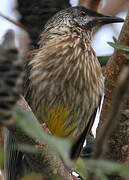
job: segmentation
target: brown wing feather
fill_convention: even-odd
[[[31,96],[30,97],[31,92],[30,83],[30,78],[29,80],[30,72],[31,68],[32,68],[30,64],[29,66],[29,63],[32,59],[37,52],[38,54],[39,49],[37,49],[32,51],[28,54],[28,58],[27,56],[25,63],[24,64],[25,73],[24,82],[23,95],[27,101],[29,105],[30,98]]]
[[[95,109],[89,121],[89,122],[82,133],[78,139],[73,145],[71,149],[70,156],[71,159],[73,160],[78,158],[81,152],[84,142],[86,138],[86,137],[90,131],[93,125],[97,111],[98,108],[100,108],[102,96],[99,101],[99,104],[97,108],[95,108]]]

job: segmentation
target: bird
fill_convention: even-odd
[[[116,17],[106,16],[83,7],[71,7],[73,8],[68,8],[59,12],[55,15],[47,22],[41,35],[40,43],[40,47],[34,54],[28,65],[30,68],[28,91],[26,95],[26,99],[40,123],[45,123],[52,134],[52,135],[70,139],[72,142],[76,142],[85,130],[85,138],[94,121],[95,114],[104,93],[104,79],[101,68],[91,44],[92,42],[92,38],[93,30],[96,26],[116,22],[123,22],[123,19]]]
[[[27,75],[25,85],[25,91],[24,96],[40,124],[45,123],[51,134],[51,135],[68,139],[71,141],[72,145],[70,156],[71,159],[76,159],[79,155],[87,135],[89,133],[94,121],[97,110],[100,105],[101,99],[104,93],[104,79],[101,67],[98,61],[96,54],[91,45],[92,41],[93,31],[98,25],[101,25],[118,22],[123,22],[123,19],[112,16],[106,16],[81,6],[75,6],[77,7],[72,7],[62,10],[49,19],[45,26],[40,36],[39,49],[33,51],[32,56],[27,63]]]
[[[67,138],[74,144],[71,156],[73,159],[79,155],[85,139],[93,124],[98,106],[104,93],[104,79],[101,68],[91,44],[92,40],[93,31],[96,26],[116,22],[123,22],[123,19],[116,17],[106,16],[83,7],[71,7],[73,8],[68,8],[59,12],[50,19],[46,24],[40,38],[40,48],[34,54],[28,65],[30,67],[29,82],[29,89],[26,98],[35,115],[40,123],[45,123],[50,131],[52,135]]]

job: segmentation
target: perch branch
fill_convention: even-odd
[[[114,54],[112,56],[106,66],[105,71],[105,78],[106,76],[105,83],[105,97],[103,106],[102,111],[101,118],[99,126],[101,127],[101,125],[105,119],[105,121],[107,121],[106,118],[109,112],[110,106],[112,105],[113,107],[114,103],[113,101],[112,103],[113,93],[114,90],[116,86],[117,88],[117,84],[116,83],[118,79],[120,73],[125,66],[129,66],[129,60],[124,56],[125,52],[121,50],[115,50]],[[119,45],[120,44],[129,46],[129,40],[128,42],[129,36],[129,32],[128,34],[129,28],[129,12],[128,14],[124,24],[118,40]],[[129,108],[129,103],[128,98],[126,104],[127,108]],[[120,97],[116,100],[119,102]],[[103,128],[99,128],[101,129]]]
[[[120,78],[118,82],[117,87],[115,90],[114,95],[113,102],[111,106],[109,115],[103,126],[103,127],[97,137],[96,142],[96,148],[93,156],[95,159],[99,159],[102,155],[104,151],[107,140],[113,129],[117,121],[117,119],[119,116],[120,110],[124,101],[125,94],[126,94],[128,89],[129,83],[129,66],[128,68],[124,68],[124,69],[121,73]]]
[[[124,94],[127,89],[129,76],[125,85],[123,82],[123,89],[120,85],[120,89],[118,89],[115,95],[115,100],[113,100],[113,92],[117,85],[118,78],[121,72],[124,67],[129,67],[129,60],[124,56],[125,52],[126,51],[119,50],[117,49],[112,56],[106,66],[105,71],[105,97],[102,110],[98,131],[102,131],[98,136],[96,144],[97,144],[96,149],[94,155],[95,158],[99,158],[101,157],[104,150],[105,141],[107,141],[108,145],[108,151],[106,151],[106,157],[109,159],[114,160],[120,162],[129,162],[129,135],[128,131],[129,125],[128,120],[129,122],[129,117],[124,115],[125,112],[129,111],[129,97],[127,96],[124,103],[123,108],[118,117],[117,111],[120,109],[122,103],[120,100]],[[129,13],[128,11],[127,17],[124,24],[118,40],[118,44],[129,46]],[[110,121],[113,119],[117,119],[117,125],[114,127],[114,122]],[[112,108],[111,112],[109,111],[111,106],[112,106]],[[112,133],[111,132],[112,128],[114,128],[115,128]],[[111,177],[111,178],[112,180],[117,178]],[[121,180],[120,176],[117,179]],[[105,132],[104,133],[103,126],[105,130]],[[114,106],[114,101],[115,101],[115,105]],[[108,119],[107,121],[107,117],[109,117]],[[110,116],[107,115],[110,114]],[[108,142],[107,140],[108,137]]]

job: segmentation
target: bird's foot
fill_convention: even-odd
[[[45,123],[41,124],[42,129],[47,133],[51,135],[51,133],[49,129]]]

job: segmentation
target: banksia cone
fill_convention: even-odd
[[[15,46],[15,39],[14,32],[11,30],[10,30],[5,34],[3,43],[0,46],[0,124],[5,125],[10,124],[12,115],[12,110],[16,103],[19,97],[22,90],[23,78],[23,59],[21,59],[21,56],[18,50]]]

